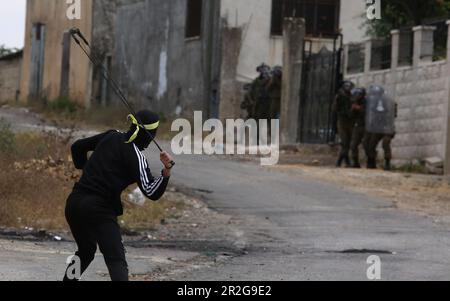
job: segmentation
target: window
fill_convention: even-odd
[[[277,36],[283,35],[283,19],[286,17],[300,17],[305,18],[306,24],[306,35],[315,37],[324,36],[324,37],[333,36],[338,32],[339,22],[339,18],[340,0],[272,0],[272,15],[271,34]]]
[[[202,24],[202,14],[203,0],[187,0],[186,33],[186,38],[193,38],[201,36]]]

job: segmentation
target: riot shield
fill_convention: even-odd
[[[374,134],[380,134],[391,135],[395,134],[395,101],[390,97],[387,94],[383,87],[375,85],[371,85],[367,91],[366,110],[366,132]]]

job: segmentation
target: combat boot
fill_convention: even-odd
[[[349,156],[344,156],[345,166],[347,168],[351,168],[352,166]]]
[[[385,161],[385,165],[384,170],[387,171],[391,171],[392,169],[391,162],[392,161],[388,159],[386,160]]]
[[[377,169],[376,163],[376,159],[369,158],[367,164],[367,168],[370,169]]]
[[[343,167],[342,166],[342,164],[344,160],[344,156],[340,156],[338,159],[337,164],[336,162],[336,167],[339,168]]]
[[[356,169],[360,169],[361,167],[360,163],[358,159],[355,159],[353,163],[352,167]]]

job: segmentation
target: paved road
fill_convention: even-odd
[[[177,164],[173,179],[174,183],[187,186],[204,192],[203,197],[209,206],[221,212],[235,216],[243,221],[241,240],[245,243],[248,254],[235,258],[227,264],[205,269],[178,278],[184,280],[367,280],[367,260],[370,255],[378,255],[382,260],[382,280],[450,280],[450,240],[447,226],[436,224],[428,218],[395,209],[390,202],[347,191],[332,184],[310,180],[301,170],[285,172],[264,167],[254,164],[225,160],[221,158],[198,156],[177,156]]]

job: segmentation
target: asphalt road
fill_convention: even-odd
[[[210,207],[221,212],[242,220],[242,225],[238,232],[239,244],[245,248],[247,255],[232,258],[228,263],[200,270],[193,274],[179,275],[180,280],[361,280],[367,280],[368,256],[377,255],[381,260],[381,280],[450,280],[450,240],[447,226],[434,223],[432,219],[395,209],[391,202],[358,194],[332,184],[309,179],[301,170],[284,172],[259,166],[253,163],[232,161],[223,158],[199,156],[181,156],[176,158],[177,164],[172,181],[178,185],[185,185],[198,191]]]

